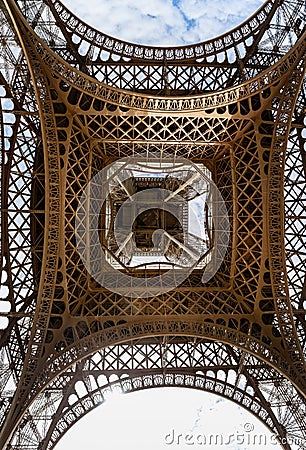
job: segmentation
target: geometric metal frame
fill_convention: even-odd
[[[305,314],[306,278],[302,263],[304,255],[305,159],[305,24],[301,1],[268,1],[251,18],[231,32],[205,43],[177,48],[153,48],[118,41],[90,28],[71,13],[57,0],[19,1],[1,1],[2,40],[1,95],[1,280],[5,325],[0,336],[1,353],[0,366],[2,388],[0,414],[2,448],[27,449],[48,449],[53,447],[67,429],[87,412],[103,401],[106,390],[118,388],[124,391],[171,385],[194,387],[223,395],[248,408],[281,438],[283,449],[304,448],[306,434],[305,415]],[[230,245],[220,268],[208,283],[201,284],[201,270],[195,270],[180,286],[149,301],[142,298],[130,299],[127,285],[125,295],[118,295],[98,285],[82,264],[75,245],[74,224],[77,201],[89,180],[113,160],[151,151],[185,157],[208,167],[228,209],[231,231]],[[84,395],[78,395],[77,383],[82,383]]]

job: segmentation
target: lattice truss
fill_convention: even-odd
[[[305,416],[305,279],[305,88],[303,84],[305,49],[304,2],[297,0],[267,1],[260,10],[238,28],[214,40],[180,48],[152,48],[119,41],[90,28],[71,13],[57,0],[1,1],[1,270],[0,399],[1,449],[51,449],[68,429],[86,413],[104,401],[110,391],[126,392],[160,386],[183,386],[205,390],[231,399],[254,413],[280,438],[284,449],[305,449]],[[208,168],[226,203],[230,224],[230,242],[221,267],[207,283],[202,283],[202,269],[198,268],[176,289],[149,299],[129,297],[131,287],[119,286],[125,295],[116,294],[99,285],[87,272],[77,251],[75,237],[75,213],[81,193],[92,177],[111,162],[123,157],[149,153],[181,156]],[[123,188],[116,195],[124,197]]]

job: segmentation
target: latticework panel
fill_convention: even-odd
[[[303,85],[298,98],[292,130],[289,136],[288,146],[286,156],[284,186],[285,184],[285,235],[286,263],[290,296],[293,308],[296,310],[296,324],[301,345],[305,349],[305,285],[306,276],[304,265],[304,255],[303,232],[305,220],[304,214],[305,210],[305,146],[305,111],[304,107],[305,103],[305,87]]]
[[[303,1],[290,2],[286,1],[279,2],[267,1],[259,11],[242,25],[218,38],[199,44],[175,48],[157,48],[127,43],[106,35],[90,27],[79,19],[57,0],[42,0],[33,2],[26,9],[22,1],[18,2],[29,22],[35,20],[37,32],[48,45],[62,57],[81,70],[99,80],[118,88],[138,91],[182,95],[215,91],[244,81],[256,75],[262,70],[271,66],[294,45],[303,32],[304,14],[304,6]]]
[[[1,280],[1,385],[3,393],[0,418],[1,424],[5,419],[5,414],[13,396],[21,374],[31,327],[33,323],[32,317],[35,309],[35,302],[39,281],[33,259],[36,254],[41,256],[41,233],[37,233],[33,242],[33,224],[40,215],[39,209],[45,209],[41,205],[41,200],[36,201],[33,197],[33,178],[39,177],[35,172],[35,168],[39,169],[35,163],[36,153],[41,141],[38,122],[36,101],[26,61],[15,34],[5,16],[5,11],[1,8],[1,73],[0,77],[1,103],[1,262],[0,266]],[[27,80],[27,88],[25,89],[24,81]]]
[[[299,396],[283,377],[276,372],[253,357],[235,349],[217,343],[200,340],[180,338],[151,339],[115,346],[96,352],[90,357],[80,362],[56,379],[45,392],[40,395],[30,409],[29,414],[36,419],[34,423],[29,416],[24,418],[23,426],[14,441],[14,447],[21,448],[26,441],[29,447],[35,448],[36,441],[43,443],[43,448],[53,448],[59,438],[85,414],[104,403],[113,392],[126,393],[144,389],[172,386],[180,386],[212,392],[236,402],[257,416],[286,447],[286,443],[293,443],[292,449],[302,448],[304,440],[303,433],[298,425],[304,413],[304,406]],[[58,421],[52,421],[52,415],[57,411]]]
[[[1,410],[3,425],[1,446],[22,450],[52,448],[64,432],[83,415],[102,401],[106,392],[114,387],[127,391],[156,386],[180,385],[207,390],[233,399],[248,408],[281,437],[297,435],[299,442],[296,447],[283,440],[284,449],[304,448],[305,429],[304,416],[305,369],[302,349],[305,344],[304,320],[305,274],[302,265],[304,253],[304,91],[301,87],[304,71],[305,37],[303,33],[303,10],[299,1],[267,2],[251,19],[229,34],[202,44],[174,49],[157,49],[120,42],[89,28],[72,15],[57,1],[10,2],[1,2],[3,28],[1,50],[3,57],[1,119],[2,164],[1,231],[3,318],[1,366],[2,381]],[[208,280],[203,278],[206,267],[199,266],[172,289],[146,298],[143,287],[138,290],[118,275],[114,291],[98,282],[82,260],[76,238],[76,211],[87,184],[101,171],[123,158],[143,158],[143,164],[152,155],[161,161],[168,156],[187,159],[193,167],[203,166],[219,190],[227,212],[229,240],[221,261]],[[161,265],[151,269],[146,266],[133,275],[135,279],[163,275]],[[100,219],[102,238],[107,230],[109,213],[102,208]],[[127,188],[121,183],[113,198],[126,199]],[[177,180],[167,184],[175,192]],[[112,375],[119,375],[120,382],[113,381]]]

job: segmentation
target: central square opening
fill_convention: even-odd
[[[115,268],[139,270],[166,269],[170,266],[177,269],[194,267],[202,268],[209,262],[213,236],[213,230],[211,213],[207,203],[209,198],[211,174],[208,168],[201,164],[196,164],[184,159],[134,157],[127,163],[120,161],[111,165],[107,174],[109,186],[109,194],[106,201],[105,208],[104,223],[100,229],[106,230],[101,237],[106,252],[107,261]]]

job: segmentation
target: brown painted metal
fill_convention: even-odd
[[[7,322],[1,331],[1,379],[0,416],[2,431],[0,442],[3,449],[51,449],[68,429],[87,412],[102,402],[107,389],[119,389],[126,392],[157,386],[186,386],[218,393],[249,409],[283,440],[284,449],[305,448],[305,280],[303,261],[305,254],[305,134],[305,92],[303,82],[305,67],[305,38],[302,1],[267,1],[255,15],[235,30],[211,41],[180,48],[149,48],[120,41],[93,30],[70,13],[58,0],[20,1],[7,0],[1,2],[1,129],[1,232],[2,316]],[[90,179],[113,160],[147,151],[177,155],[208,167],[228,209],[231,231],[230,245],[220,268],[209,282],[201,284],[201,270],[197,269],[177,288],[151,299],[129,298],[130,288],[126,285],[125,296],[110,292],[93,280],[81,262],[75,243],[74,228],[77,201]],[[289,436],[300,438],[300,447],[291,446]],[[77,390],[81,382],[83,395]]]

